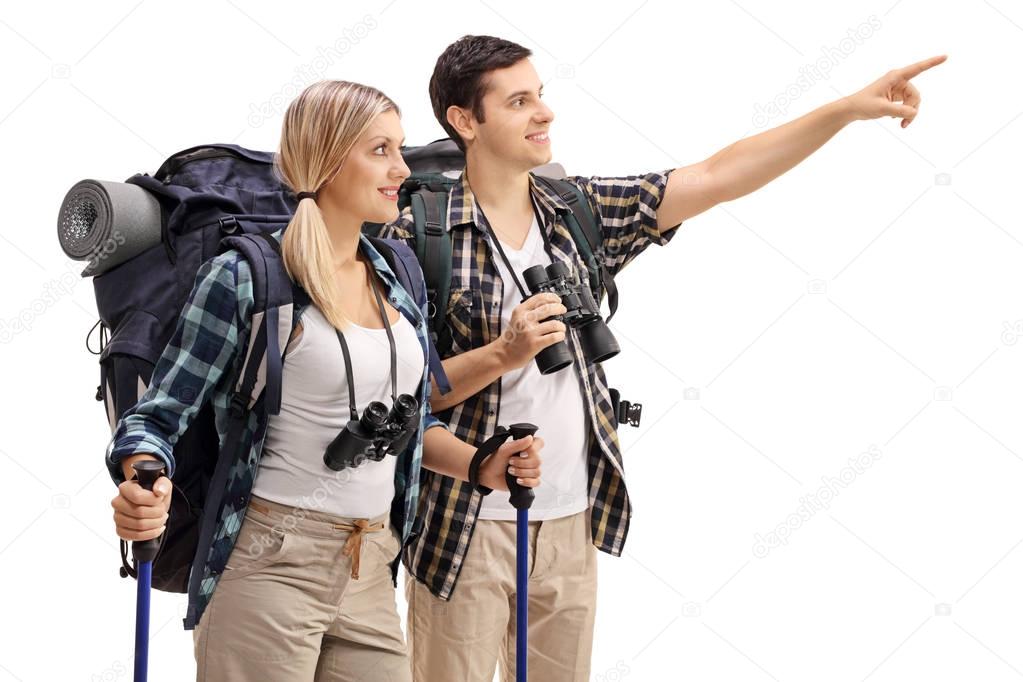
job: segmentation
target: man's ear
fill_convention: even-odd
[[[470,113],[466,110],[460,107],[452,105],[448,107],[446,114],[448,123],[460,136],[465,144],[474,138],[475,134]]]

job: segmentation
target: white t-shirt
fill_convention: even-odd
[[[534,359],[523,367],[504,374],[501,379],[499,423],[505,427],[521,421],[538,425],[537,435],[543,438],[544,446],[540,453],[542,474],[540,486],[534,489],[535,499],[530,509],[530,520],[554,519],[572,515],[586,509],[588,505],[588,480],[586,451],[588,424],[578,367],[574,365],[545,376],[539,372]],[[516,250],[502,241],[502,246],[522,286],[527,287],[521,273],[535,264],[549,265],[551,260],[545,249],[539,226],[535,217],[521,249]],[[501,320],[502,329],[509,328],[513,309],[522,302],[523,297],[499,253],[494,247],[494,262],[503,281],[503,296]],[[509,504],[509,492],[495,490],[484,498],[478,518],[490,520],[515,520],[518,512]]]
[[[397,456],[387,455],[380,461],[367,460],[357,467],[334,472],[323,463],[324,451],[351,418],[344,357],[334,328],[315,305],[309,305],[302,316],[303,334],[288,352],[283,367],[281,412],[270,417],[253,490],[254,494],[278,503],[321,511],[343,517],[372,518],[389,511],[395,493],[394,482]],[[351,325],[343,332],[352,358],[356,405],[360,415],[370,401],[377,400],[391,407],[390,354],[386,330]],[[397,351],[397,394],[406,393],[417,398],[424,367],[424,354],[414,328],[402,314],[392,327]]]

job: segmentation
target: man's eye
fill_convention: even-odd
[[[513,105],[518,106],[524,104],[524,99],[522,98],[517,98],[517,99],[513,101]]]

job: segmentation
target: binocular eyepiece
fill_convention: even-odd
[[[539,265],[533,266],[523,271],[523,277],[529,290],[533,295],[546,292],[556,293],[567,310],[564,314],[546,319],[559,319],[579,332],[580,344],[587,363],[602,362],[620,353],[620,346],[600,314],[599,306],[585,283],[575,279],[566,263],[555,262],[547,266]],[[562,341],[547,347],[538,353],[535,358],[541,374],[549,374],[560,370],[572,363],[573,357],[566,342]]]
[[[358,420],[352,419],[327,447],[323,457],[325,465],[334,471],[357,467],[367,460],[380,461],[388,454],[397,456],[407,447],[418,426],[419,404],[415,397],[408,394],[400,394],[390,409],[380,401],[374,401],[368,404]]]

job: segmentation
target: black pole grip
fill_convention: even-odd
[[[141,460],[132,463],[132,467],[136,474],[139,485],[143,488],[151,491],[155,483],[164,473],[164,465],[161,461],[153,460]],[[153,561],[160,548],[161,536],[150,540],[140,541],[133,541],[132,546],[132,555],[137,564]]]
[[[530,508],[535,498],[535,494],[532,488],[520,485],[516,480],[516,476],[511,474],[506,471],[505,476],[510,495],[509,499],[512,506],[518,510],[526,509]],[[527,436],[535,435],[538,429],[538,426],[528,423],[517,423],[510,426],[509,431],[512,435],[513,439],[517,440]]]

